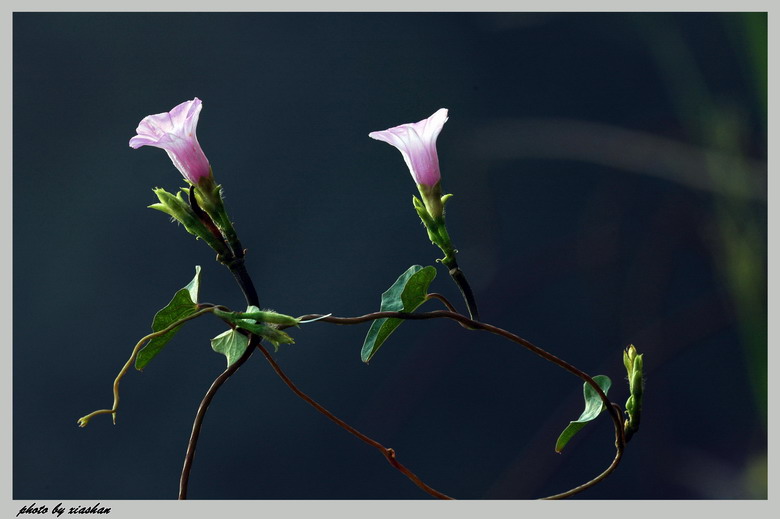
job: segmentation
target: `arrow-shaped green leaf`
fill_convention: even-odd
[[[177,321],[195,313],[198,309],[197,305],[201,267],[195,266],[195,276],[191,282],[177,292],[169,303],[154,316],[151,331],[156,332],[164,329]],[[141,370],[156,356],[182,327],[178,326],[172,330],[151,340],[138,354],[135,363],[135,368]]]
[[[226,356],[228,367],[241,357],[245,352],[249,342],[249,338],[236,330],[230,329],[211,339],[211,344],[213,350]]]
[[[555,451],[560,453],[572,437],[584,427],[589,422],[593,420],[604,410],[605,406],[601,398],[591,385],[586,382],[583,388],[585,407],[584,411],[576,421],[572,421],[560,435],[556,443]],[[611,385],[611,380],[606,375],[598,375],[593,377],[593,379],[606,395]]]
[[[380,311],[413,312],[427,300],[427,292],[430,284],[436,275],[436,269],[431,266],[423,267],[418,265],[414,265],[401,275],[391,287],[382,294]],[[382,318],[374,321],[371,326],[365,339],[361,352],[361,360],[367,363],[373,356],[393,331],[400,325],[403,320],[395,318]]]

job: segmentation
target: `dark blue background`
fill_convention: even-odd
[[[197,96],[204,101],[198,133],[244,244],[262,304],[284,313],[358,315],[378,309],[380,294],[411,264],[432,264],[441,253],[429,243],[410,202],[415,188],[398,151],[366,137],[369,132],[424,118],[443,106],[451,111],[438,146],[448,204],[448,225],[486,321],[511,330],[590,373],[613,378],[612,398],[623,405],[628,394],[620,351],[632,342],[645,354],[647,384],[644,421],[617,472],[580,498],[766,498],[766,16],[761,14],[336,13],[15,13],[13,38],[14,290],[13,499],[174,499],[193,417],[201,398],[226,361],[207,342],[223,330],[216,318],[189,324],[143,373],[131,371],[124,380],[117,426],[100,416],[82,430],[75,419],[111,403],[111,382],[158,309],[203,266],[202,299],[241,309],[244,299],[213,253],[149,206],[156,185],[172,191],[183,183],[163,151],[127,147],[139,120]],[[463,499],[526,499],[564,491],[599,474],[613,458],[613,433],[606,417],[587,427],[561,455],[552,451],[559,432],[581,412],[581,381],[514,344],[443,321],[406,322],[367,367],[358,356],[368,326],[309,325],[293,332],[297,342],[274,355],[298,386],[352,425],[398,452],[399,460],[438,490]],[[257,354],[219,391],[206,418],[190,483],[192,499],[427,499],[377,453],[328,421],[291,393]],[[459,303],[457,290],[441,268],[432,288]]]

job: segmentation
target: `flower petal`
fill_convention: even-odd
[[[136,149],[143,146],[151,146],[163,149],[167,152],[173,163],[186,179],[195,185],[201,180],[211,176],[211,170],[210,165],[197,140],[196,129],[202,104],[201,100],[196,97],[192,100],[179,104],[169,112],[150,115],[144,118],[137,127],[137,135],[131,138],[129,142],[130,147]]]
[[[442,108],[428,118],[418,122],[405,124],[382,131],[371,132],[368,136],[374,139],[386,142],[397,148],[401,152],[413,178],[417,184],[432,186],[440,181],[440,174],[436,143],[437,138],[448,118],[448,109]]]

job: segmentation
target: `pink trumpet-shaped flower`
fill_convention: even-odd
[[[436,144],[437,138],[448,118],[448,109],[442,108],[428,118],[418,122],[405,124],[382,131],[373,132],[369,134],[371,138],[389,143],[395,147],[401,152],[414,180],[417,184],[430,187],[436,185],[441,179]]]
[[[202,180],[211,177],[211,167],[196,137],[196,128],[202,105],[201,100],[196,97],[192,100],[184,102],[173,108],[170,112],[151,115],[144,118],[139,124],[137,131],[137,135],[130,139],[129,144],[132,148],[136,149],[142,146],[152,146],[165,150],[175,166],[187,180],[196,185]]]

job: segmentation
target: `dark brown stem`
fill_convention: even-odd
[[[249,343],[247,349],[240,359],[227,369],[214,381],[204,397],[197,411],[188,445],[183,468],[180,479],[179,499],[186,499],[189,478],[199,435],[207,408],[218,390],[224,383],[251,355],[255,347],[261,351],[276,373],[295,394],[331,420],[361,440],[379,450],[392,466],[405,475],[420,488],[432,496],[441,499],[452,499],[452,498],[428,486],[417,476],[397,460],[393,449],[387,448],[374,440],[361,433],[334,415],[310,397],[297,388],[281,369],[268,352],[261,344],[257,336],[249,334]],[[253,283],[244,265],[243,258],[236,258],[226,263],[244,293],[248,305],[259,306],[258,297]]]
[[[466,301],[471,319],[455,311],[454,307],[443,295],[430,293],[429,297],[440,300],[449,310],[415,314],[399,312],[377,312],[358,317],[345,318],[313,314],[300,317],[301,320],[316,319],[337,324],[356,324],[386,317],[413,320],[439,318],[449,318],[468,328],[485,330],[517,343],[549,361],[581,378],[595,390],[608,409],[615,425],[616,443],[616,455],[610,466],[601,474],[592,480],[571,490],[544,499],[562,499],[580,492],[600,482],[616,468],[622,457],[625,440],[620,408],[608,400],[607,396],[589,375],[570,364],[510,332],[478,320],[478,314],[473,294],[462,272],[454,262],[450,267],[450,274],[458,285]],[[248,347],[240,359],[226,369],[212,384],[203,399],[197,411],[188,445],[180,480],[179,499],[186,499],[189,477],[200,432],[206,411],[219,388],[248,360],[255,348],[259,349],[277,374],[294,393],[332,421],[364,442],[380,451],[392,466],[405,475],[420,488],[431,496],[441,499],[453,499],[430,487],[397,460],[395,452],[363,434],[334,415],[295,386],[261,344],[259,338],[250,334]],[[234,276],[244,295],[248,305],[259,306],[258,294],[244,264],[243,253],[239,245],[234,257],[224,262]]]
[[[436,299],[442,302],[448,310],[452,312],[459,313],[452,303],[444,296],[440,294],[436,293],[430,293],[426,295],[428,299]],[[467,325],[463,323],[459,323],[461,327],[467,329],[471,329]]]
[[[334,415],[329,411],[298,388],[287,376],[269,353],[262,345],[258,344],[257,347],[265,357],[276,373],[295,394],[313,407],[329,419],[362,441],[380,451],[390,464],[406,476],[421,489],[435,498],[448,500],[452,498],[434,489],[427,485],[418,477],[396,459],[396,455],[393,449],[384,447],[383,445],[365,435]]]
[[[466,279],[466,276],[460,268],[457,261],[454,256],[448,260],[445,259],[442,263],[449,269],[450,276],[455,283],[457,285],[469,311],[469,316],[476,321],[479,321],[479,310],[477,310],[477,301],[474,297],[474,292],[471,291],[471,287]]]
[[[187,449],[183,467],[180,478],[180,483],[178,499],[182,500],[187,499],[188,483],[197,444],[204,417],[207,409],[220,387],[248,360],[254,350],[254,346],[260,344],[256,336],[252,335],[246,351],[240,358],[215,379],[201,402],[197,411]]]
[[[540,499],[547,500],[556,500],[568,498],[585,490],[595,485],[604,479],[616,469],[622,457],[625,447],[624,431],[616,431],[616,453],[614,459],[608,468],[598,476],[587,482],[574,488],[562,493],[546,497]],[[618,405],[613,403],[612,406],[618,413],[622,412]]]
[[[454,257],[452,257],[449,261],[443,264],[449,269],[449,274],[460,290],[468,309],[469,315],[473,320],[478,321],[480,319],[475,298],[472,290],[463,272],[459,267]]]
[[[470,328],[484,330],[505,338],[520,345],[582,379],[596,391],[607,409],[613,421],[615,436],[616,455],[609,467],[601,474],[592,480],[566,492],[544,499],[561,499],[573,495],[591,487],[605,478],[617,467],[621,459],[625,445],[625,434],[622,419],[622,412],[618,405],[610,401],[599,385],[595,382],[591,376],[565,361],[522,338],[508,331],[489,324],[470,319],[456,312],[448,311],[433,311],[431,312],[411,314],[400,312],[377,312],[361,316],[348,318],[311,314],[299,317],[303,320],[316,319],[323,322],[345,325],[357,324],[383,318],[395,318],[411,320],[421,320],[439,318],[446,318],[454,320]]]
[[[427,299],[436,299],[442,302],[449,311],[457,313],[457,310],[447,298],[441,294],[437,293],[427,293]]]
[[[439,318],[447,318],[466,325],[470,328],[484,330],[503,337],[522,346],[549,361],[577,376],[589,384],[599,395],[603,403],[609,409],[618,430],[622,431],[622,423],[620,415],[612,406],[611,402],[597,383],[587,374],[574,366],[524,339],[504,329],[485,323],[468,318],[457,312],[439,310],[430,312],[419,313],[389,312],[375,312],[361,316],[348,318],[332,316],[324,316],[320,314],[309,314],[299,317],[300,320],[317,319],[317,322],[326,322],[345,325],[357,324],[383,318],[394,318],[410,320],[423,320]]]
[[[220,387],[246,362],[260,342],[259,337],[250,334],[247,349],[239,359],[216,378],[206,393],[198,408],[188,444],[183,467],[180,478],[180,485],[178,499],[183,500],[187,498],[188,483],[200,432],[207,409]],[[234,276],[244,295],[248,305],[259,306],[259,299],[253,283],[245,267],[243,257],[243,250],[240,257],[234,257],[229,260],[225,260],[225,264]]]
[[[243,258],[238,258],[227,264],[230,271],[233,275],[240,287],[244,295],[248,306],[255,306],[259,308],[259,298],[253,283],[245,265]]]

